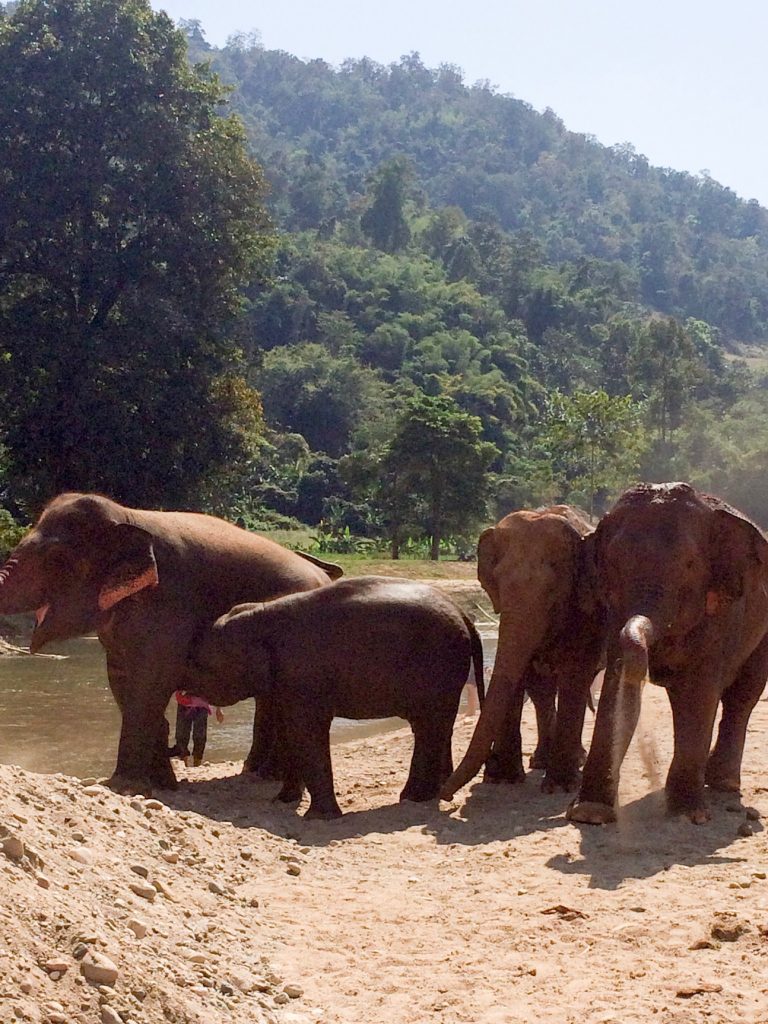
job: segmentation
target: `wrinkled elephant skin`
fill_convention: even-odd
[[[452,770],[451,738],[461,693],[472,662],[480,697],[483,692],[482,644],[473,624],[453,602],[425,583],[377,577],[345,579],[313,592],[293,595],[267,603],[233,608],[197,640],[192,651],[185,687],[218,704],[230,704],[251,695],[274,703],[280,713],[289,767],[278,800],[298,802],[305,784],[312,799],[306,816],[332,818],[341,814],[334,792],[329,739],[332,718],[367,719],[397,716],[409,721],[415,737],[409,777],[400,798],[418,801],[433,799]]]
[[[524,779],[519,720],[526,689],[536,706],[539,741],[531,766],[547,768],[543,786],[546,791],[575,789],[578,785],[583,721],[591,683],[599,666],[603,640],[602,613],[593,595],[589,549],[592,527],[574,510],[564,505],[534,511],[526,510],[511,513],[481,535],[478,545],[478,578],[500,616],[498,648],[487,699],[465,757],[440,794],[447,799],[478,772],[486,761],[486,780],[514,782]]]
[[[608,658],[592,744],[584,770],[581,791],[567,815],[572,821],[601,824],[615,820],[620,767],[638,720],[642,688],[646,678],[666,689],[673,714],[674,752],[666,783],[667,807],[699,825],[710,818],[704,786],[738,793],[744,742],[749,717],[763,689],[768,671],[768,543],[758,527],[724,502],[681,483],[639,485],[625,492],[599,525],[594,537],[598,592],[607,614]],[[722,702],[722,717],[714,750],[709,753],[718,703]]]
[[[341,570],[305,558],[220,519],[196,513],[147,511],[125,507],[96,494],[62,494],[50,502],[29,534],[19,543],[0,572],[0,615],[36,611],[31,650],[37,652],[47,643],[96,631],[106,652],[109,685],[123,716],[114,784],[143,789],[150,785],[174,786],[175,779],[167,753],[167,724],[164,713],[171,694],[178,688],[193,636],[236,603],[248,600],[265,600],[326,585]]]

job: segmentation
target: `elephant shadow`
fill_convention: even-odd
[[[474,784],[463,804],[449,806],[435,801],[420,803],[392,801],[373,808],[346,811],[343,817],[327,821],[305,819],[295,806],[273,802],[281,783],[264,781],[250,774],[182,780],[177,790],[163,794],[163,802],[177,812],[190,811],[218,822],[227,822],[239,829],[259,828],[275,836],[299,841],[304,845],[321,847],[373,834],[390,835],[419,826],[440,845],[483,846],[497,841],[513,843],[527,836],[564,828],[579,828],[581,832],[579,858],[556,853],[546,863],[549,868],[567,874],[588,875],[590,888],[616,890],[627,880],[652,877],[678,865],[738,864],[747,858],[718,852],[731,847],[746,816],[737,796],[711,793],[713,819],[704,826],[693,826],[687,819],[667,817],[663,790],[656,791],[622,805],[617,824],[606,826],[578,825],[565,820],[569,794],[543,794],[538,787],[540,772],[532,772],[524,785]],[[749,824],[753,832],[763,830],[758,821]]]
[[[589,889],[617,890],[628,879],[644,879],[665,873],[675,867],[691,867],[705,865],[737,865],[748,860],[746,856],[718,852],[728,849],[741,834],[739,830],[745,820],[745,808],[734,794],[710,793],[712,820],[701,826],[694,825],[684,816],[671,817],[666,814],[666,798],[663,790],[657,790],[620,807],[617,822],[609,826],[573,825],[581,830],[580,858],[558,854],[547,861],[547,867],[565,874],[588,876]],[[757,821],[749,823],[754,834],[764,829]]]

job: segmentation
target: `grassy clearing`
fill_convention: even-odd
[[[373,557],[349,554],[330,554],[318,556],[324,559],[340,565],[347,576],[372,575],[383,575],[403,578],[424,579],[459,579],[476,580],[477,567],[475,563],[460,562],[453,560],[442,560],[437,562],[419,559],[401,559],[397,560],[387,559],[379,555]]]

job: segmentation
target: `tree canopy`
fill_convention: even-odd
[[[212,72],[187,64],[185,38],[164,14],[154,14],[145,0],[21,0],[11,16],[0,20],[0,177],[4,185],[0,215],[0,379],[9,494],[31,505],[63,488],[103,489],[147,503],[182,503],[216,467],[236,456],[243,440],[232,405],[239,389],[230,387],[225,409],[217,377],[235,374],[233,322],[239,308],[239,287],[265,271],[271,251],[271,234],[264,207],[265,184],[260,168],[248,157],[241,122],[219,112],[227,91]]]

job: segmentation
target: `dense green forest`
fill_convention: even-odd
[[[395,554],[415,550],[470,552],[479,525],[515,507],[565,499],[599,513],[627,484],[638,479],[685,479],[722,495],[768,524],[768,381],[760,363],[768,335],[768,212],[711,179],[651,166],[629,146],[607,148],[483,83],[467,85],[456,67],[426,68],[415,53],[386,68],[364,59],[331,66],[264,49],[253,36],[236,37],[222,50],[209,48],[196,21],[175,28],[140,0],[23,0],[0,19],[0,168],[6,200],[0,215],[0,494],[5,508],[21,521],[62,488],[99,489],[131,504],[210,509],[258,528],[309,523],[325,551],[385,545]]]

